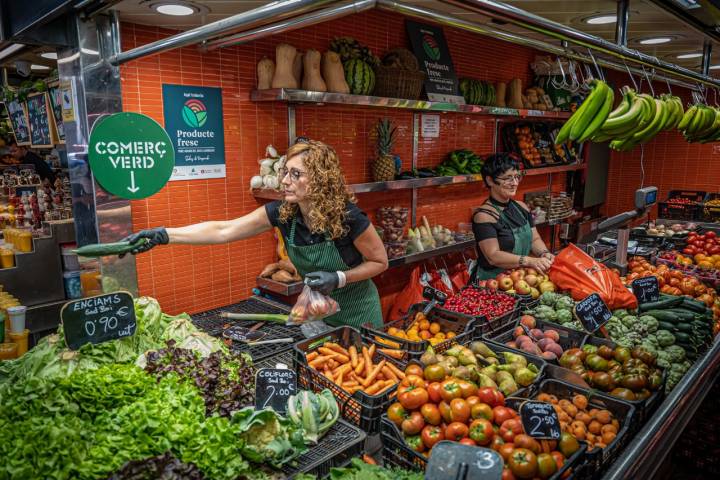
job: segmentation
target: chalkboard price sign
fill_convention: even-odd
[[[283,413],[286,411],[288,398],[297,393],[297,389],[296,385],[297,381],[296,373],[292,370],[288,369],[278,369],[262,368],[256,373],[255,390],[255,403],[256,409],[261,409],[272,407],[276,412]]]
[[[30,129],[30,139],[33,147],[44,147],[48,148],[53,146],[53,140],[51,130],[50,112],[48,106],[48,97],[46,92],[28,96],[27,105],[28,118]]]
[[[520,415],[524,430],[533,438],[556,440],[560,439],[561,435],[561,429],[558,416],[553,407],[550,403],[533,401],[525,401],[520,408]]]
[[[5,104],[12,125],[15,138],[18,145],[30,145],[30,134],[28,126],[28,120],[25,105],[17,101],[13,101]]]
[[[447,298],[447,294],[439,290],[432,287],[426,286],[423,290],[423,297],[430,300],[434,300],[442,304]]]
[[[70,349],[75,350],[88,343],[96,344],[116,339],[134,335],[136,328],[136,319],[132,295],[125,292],[116,292],[77,300],[66,303],[61,310],[61,316],[66,342]]]
[[[595,293],[592,294],[576,304],[574,312],[586,331],[592,333],[602,327],[612,317],[612,313],[599,295]]]
[[[436,480],[498,480],[502,479],[503,462],[502,457],[495,451],[488,448],[466,445],[450,441],[445,440],[438,442],[433,448],[427,466],[425,474],[425,479]]]
[[[640,304],[648,303],[658,301],[660,297],[660,292],[658,279],[652,275],[648,277],[638,278],[631,283],[632,290],[637,299]]]

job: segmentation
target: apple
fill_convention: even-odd
[[[514,270],[510,275],[511,280],[512,278],[513,283],[515,283],[523,279],[524,275],[524,271],[520,270]]]
[[[548,292],[555,292],[556,288],[554,284],[552,282],[548,281],[543,281],[539,286],[539,291],[543,293]]]
[[[539,272],[535,269],[531,267],[527,267],[526,269],[525,267],[525,276],[532,275],[539,275]]]
[[[531,296],[534,300],[535,299],[539,298],[540,295],[540,291],[536,288],[535,287],[531,287]]]
[[[527,282],[523,280],[518,280],[520,281],[515,282],[514,287],[515,290],[518,294],[523,295],[529,295],[531,292],[530,287]]]
[[[513,282],[512,278],[506,275],[499,275],[497,279],[498,288],[505,291],[510,290],[513,286]]]
[[[538,277],[534,274],[526,274],[524,278],[522,279],[531,287],[535,287],[538,283]]]
[[[496,290],[499,288],[499,284],[497,280],[493,279],[491,279],[486,281],[486,287],[492,290]]]
[[[487,285],[487,280],[483,280],[478,282],[477,281],[477,286],[481,288],[485,288]]]

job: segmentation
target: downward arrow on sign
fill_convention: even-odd
[[[130,192],[135,193],[139,190],[139,187],[136,186],[135,183],[134,171],[131,170],[130,174],[131,178],[131,186],[126,188],[130,191]]]

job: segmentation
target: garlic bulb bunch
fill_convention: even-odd
[[[259,175],[251,177],[250,185],[252,189],[266,188],[269,189],[278,189],[280,186],[280,180],[277,174],[284,164],[285,156],[279,156],[277,151],[273,145],[267,145],[265,152],[266,158],[257,160],[260,166]]]

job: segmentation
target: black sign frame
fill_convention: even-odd
[[[297,375],[295,371],[285,368],[280,369],[276,368],[261,368],[256,372],[255,383],[255,409],[260,410],[271,406],[277,413],[285,413],[287,409],[287,401],[291,395],[296,395],[298,391],[297,386]]]
[[[592,293],[587,297],[576,304],[573,310],[575,315],[588,333],[593,333],[604,326],[612,316],[612,313],[600,296],[596,293]]]
[[[658,301],[660,298],[660,288],[658,279],[654,276],[649,276],[647,277],[638,278],[631,283],[631,286],[633,293],[637,299],[639,304],[649,303]]]
[[[484,447],[466,445],[456,442],[444,440],[437,443],[433,448],[426,467],[425,478],[435,480],[498,480],[502,479],[503,460],[498,452]]]
[[[532,401],[526,401],[521,404],[519,411],[524,430],[529,436],[539,439],[559,440],[562,433],[558,416],[552,404],[546,402]]]
[[[60,313],[66,344],[71,350],[76,350],[88,343],[97,344],[116,339],[134,336],[137,326],[132,294],[118,291],[111,293],[70,301],[63,306]]]

